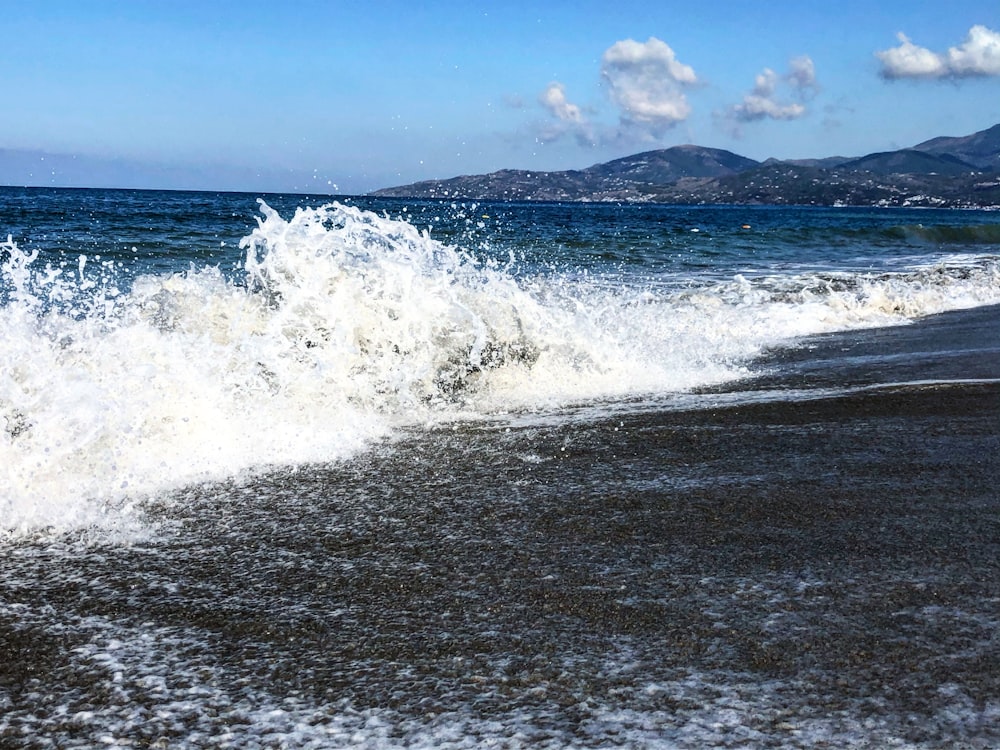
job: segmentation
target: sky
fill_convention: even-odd
[[[999,0],[786,2],[604,0],[471,2],[188,0],[45,0],[0,0],[0,83],[5,111],[0,121],[0,184],[123,187],[357,194],[388,186],[508,168],[546,170],[581,168],[638,152],[689,143],[732,151],[755,159],[854,156],[906,147],[940,135],[963,136],[1000,123],[1000,4]]]

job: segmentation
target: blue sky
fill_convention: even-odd
[[[1000,2],[993,0],[934,2],[690,2],[613,0],[564,2],[430,2],[274,0],[125,2],[0,0],[5,40],[0,49],[0,78],[6,110],[0,121],[0,183],[360,193],[389,185],[511,168],[548,170],[578,168],[640,151],[687,143],[723,148],[757,159],[850,156],[908,146],[938,135],[966,135],[1000,122]]]

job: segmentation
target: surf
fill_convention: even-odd
[[[0,461],[5,477],[0,502],[0,534],[13,539],[85,528],[142,528],[143,506],[165,492],[236,476],[349,458],[405,428],[536,412],[652,394],[677,393],[748,376],[748,364],[764,350],[812,333],[898,323],[941,310],[1000,301],[1000,273],[995,255],[952,256],[891,273],[823,272],[792,267],[682,277],[565,264],[544,267],[440,240],[409,221],[342,203],[297,208],[285,217],[261,200],[256,226],[240,240],[236,272],[206,261],[166,273],[129,262],[129,253],[45,255],[9,239],[0,246]]]

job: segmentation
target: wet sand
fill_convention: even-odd
[[[105,735],[162,747],[272,746],[280,739],[290,747],[370,746],[507,747],[996,747],[1000,736],[1000,310],[991,308],[950,314],[898,329],[820,337],[773,356],[765,376],[736,385],[744,395],[705,394],[698,408],[628,412],[595,421],[555,420],[536,426],[467,426],[401,442],[348,465],[307,469],[184,493],[150,511],[166,526],[155,544],[121,546],[23,545],[6,558],[0,586],[0,747],[86,746]]]

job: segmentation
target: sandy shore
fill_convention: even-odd
[[[773,356],[766,376],[739,384],[736,401],[707,394],[700,409],[629,412],[595,421],[557,420],[529,427],[469,426],[420,435],[348,465],[305,469],[244,483],[193,489],[150,512],[168,524],[156,543],[132,546],[28,545],[8,554],[0,579],[0,743],[10,747],[87,746],[109,735],[128,737],[140,746],[263,746],[282,737],[288,746],[472,746],[489,742],[498,747],[996,747],[1000,742],[1000,373],[997,307],[939,316],[904,328],[820,337]]]

